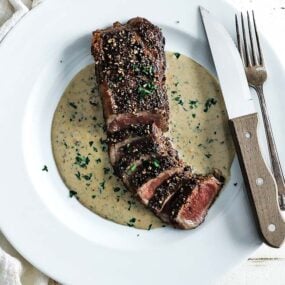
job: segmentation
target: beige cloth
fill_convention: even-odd
[[[0,0],[0,42],[5,36],[14,26],[31,8],[36,6],[37,5],[42,1],[40,0]]]

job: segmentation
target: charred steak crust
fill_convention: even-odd
[[[194,228],[203,222],[209,208],[217,196],[222,187],[223,177],[217,170],[211,175],[206,176],[192,174],[190,167],[185,165],[180,159],[178,153],[173,147],[169,138],[165,137],[162,133],[168,130],[169,106],[166,90],[165,81],[166,60],[164,50],[165,41],[160,29],[145,19],[137,17],[130,20],[125,24],[117,22],[111,27],[93,32],[93,37],[91,51],[95,60],[95,71],[103,108],[103,112],[107,127],[107,139],[110,161],[114,169],[115,174],[120,177],[128,189],[136,194],[143,204],[150,208],[154,213],[164,221],[171,223],[176,227],[187,229]]]
[[[168,127],[169,107],[165,84],[165,76],[166,62],[164,50],[165,41],[160,29],[145,19],[141,18],[135,18],[130,20],[124,25],[117,22],[111,27],[106,29],[93,32],[93,40],[91,50],[95,60],[95,66],[96,76],[103,103],[103,110],[105,118],[107,122],[107,128],[111,131],[119,129],[122,121],[122,128],[130,122],[152,123],[144,121],[150,117],[165,131]],[[115,125],[111,125],[114,120]]]

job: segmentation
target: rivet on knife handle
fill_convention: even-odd
[[[285,235],[285,223],[281,215],[277,198],[277,187],[274,179],[271,173],[267,167],[264,161],[259,147],[257,135],[257,126],[258,120],[257,113],[253,113],[242,117],[234,118],[230,120],[230,125],[232,132],[241,167],[251,202],[253,203],[253,209],[255,210],[258,223],[261,233],[265,242],[271,246],[276,247],[280,247],[284,241]]]

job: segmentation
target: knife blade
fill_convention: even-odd
[[[224,27],[205,8],[200,7],[202,19],[213,59],[223,95],[229,119],[229,123],[247,190],[250,200],[252,204],[258,227],[261,236],[266,243],[273,247],[280,247],[284,241],[285,233],[285,223],[280,212],[277,196],[277,187],[273,176],[263,159],[260,149],[257,136],[257,131],[258,117],[251,97],[242,62],[237,49],[232,39]]]

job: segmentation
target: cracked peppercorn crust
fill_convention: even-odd
[[[95,60],[95,68],[97,81],[102,99],[104,116],[107,124],[107,128],[110,132],[117,131],[131,124],[146,123],[150,123],[154,122],[164,131],[168,130],[169,108],[167,97],[165,83],[165,76],[166,62],[164,48],[165,41],[160,29],[145,19],[141,18],[135,18],[130,20],[124,25],[117,22],[110,28],[93,31],[93,38],[91,50]]]

